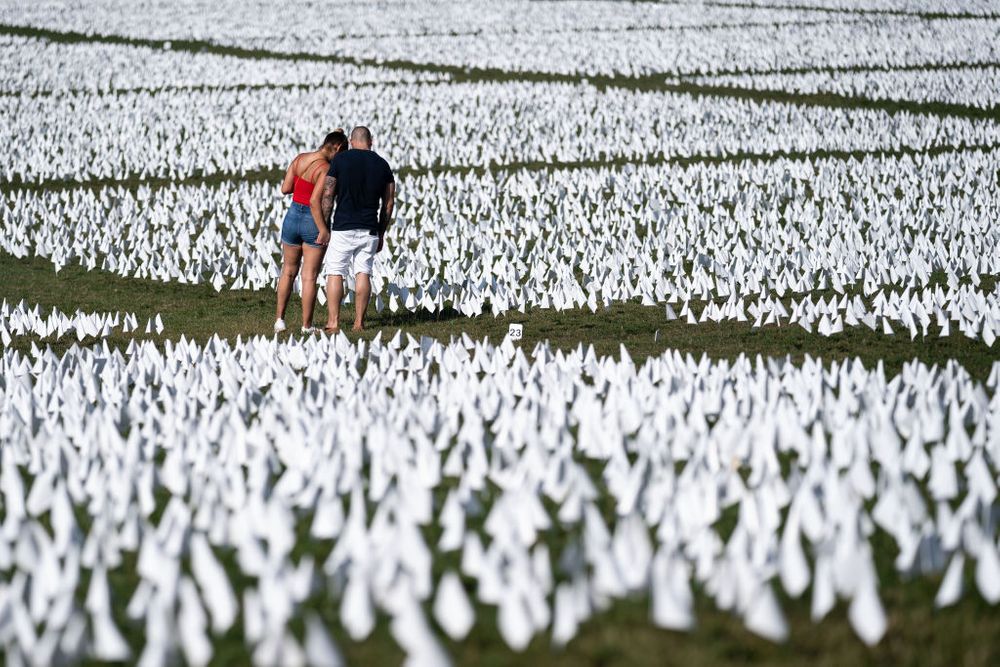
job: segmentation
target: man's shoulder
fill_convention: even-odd
[[[383,157],[371,150],[351,150],[342,152],[335,156],[331,164],[336,163],[346,166],[350,165],[355,168],[368,169],[374,167],[380,170],[392,171],[388,163]]]
[[[375,162],[385,172],[390,175],[393,173],[391,168],[387,160],[380,155],[374,154],[377,159]]]
[[[349,155],[351,151],[342,151],[335,154],[331,161],[331,164],[345,162],[351,159]]]
[[[336,173],[340,170],[340,167],[348,162],[346,156],[349,151],[342,151],[342,152],[335,154],[329,163],[329,167],[328,174],[332,175]]]

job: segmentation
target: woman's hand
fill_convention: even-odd
[[[325,246],[329,244],[330,236],[330,231],[322,227],[318,232],[316,239],[316,244],[319,245]]]

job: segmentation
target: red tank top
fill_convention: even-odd
[[[310,182],[299,176],[296,176],[294,181],[293,202],[308,206],[316,184]],[[318,158],[308,165],[304,173],[307,173],[319,160]]]
[[[297,176],[294,181],[293,202],[306,205],[309,205],[312,194],[314,190],[315,184],[309,182]]]

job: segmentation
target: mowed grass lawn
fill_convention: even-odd
[[[788,357],[797,362],[809,355],[829,361],[859,358],[868,368],[882,362],[889,376],[898,373],[904,364],[917,358],[927,364],[943,364],[954,358],[976,378],[985,381],[995,360],[1000,359],[1000,345],[989,347],[956,331],[942,339],[933,325],[928,336],[911,339],[902,324],[892,336],[860,326],[845,328],[844,332],[828,337],[806,331],[797,324],[754,328],[751,322],[708,322],[692,325],[680,319],[667,321],[664,307],[619,303],[593,313],[588,308],[563,311],[534,309],[468,318],[452,310],[437,313],[377,312],[371,307],[364,337],[370,339],[380,332],[385,340],[399,330],[415,337],[430,336],[445,342],[463,333],[499,344],[512,322],[525,325],[521,347],[529,353],[537,342],[548,341],[556,348],[567,350],[591,344],[599,355],[618,355],[623,344],[636,362],[671,349],[699,357],[703,354],[715,359],[735,359],[739,354]],[[45,310],[55,307],[64,312],[136,312],[143,328],[147,319],[161,313],[166,328],[161,336],[135,332],[137,338],[206,340],[214,335],[235,340],[237,336],[271,336],[276,297],[272,291],[214,290],[209,284],[187,285],[121,277],[104,271],[89,271],[71,264],[57,273],[44,258],[18,259],[0,252],[0,299],[39,305]],[[34,344],[62,351],[77,341],[70,331],[58,341],[43,341],[32,336],[14,339],[12,347],[26,351]],[[286,315],[289,336],[298,336],[301,320],[301,301],[293,294]],[[116,334],[107,339],[110,345],[126,346],[133,335]],[[989,291],[995,287],[996,277],[984,276],[979,289]],[[317,305],[315,323],[321,327],[326,318],[326,306]],[[354,309],[349,303],[342,313],[342,321],[350,323]],[[691,301],[693,310],[700,313],[703,303]],[[828,299],[834,292],[817,293]],[[345,329],[350,339],[359,337]]]
[[[971,564],[966,567],[965,598],[955,607],[936,611],[932,602],[941,577],[902,581],[891,565],[897,552],[888,536],[877,532],[874,545],[890,628],[878,647],[868,648],[852,632],[843,601],[823,622],[814,625],[809,616],[809,590],[798,601],[780,597],[791,629],[787,644],[774,644],[748,633],[739,618],[715,608],[711,600],[696,590],[698,627],[689,634],[658,629],[649,621],[649,600],[645,596],[618,603],[583,626],[574,640],[562,650],[553,649],[546,634],[538,636],[523,654],[510,652],[497,632],[495,608],[477,606],[477,624],[466,642],[444,644],[458,665],[688,665],[761,663],[789,665],[900,664],[925,665],[1000,665],[1000,614],[976,593]],[[915,358],[934,365],[957,359],[979,380],[985,380],[999,351],[960,335],[911,340],[902,331],[890,337],[861,326],[827,338],[807,332],[797,325],[754,329],[749,323],[687,324],[679,320],[667,322],[663,308],[620,303],[606,310],[512,312],[497,318],[488,314],[472,319],[453,313],[372,313],[366,337],[393,335],[398,329],[417,337],[424,335],[446,341],[462,333],[499,342],[512,321],[524,324],[525,339],[519,344],[528,352],[543,339],[564,350],[591,344],[599,354],[618,355],[623,344],[637,363],[671,348],[698,356],[733,359],[740,354],[788,356],[799,362],[806,354],[829,361],[858,357],[870,368],[881,361],[890,375]],[[208,285],[187,285],[132,279],[70,265],[57,273],[45,258],[19,259],[0,254],[0,299],[67,311],[135,311],[141,323],[160,312],[167,328],[153,340],[186,338],[203,341],[216,334],[225,338],[270,335],[274,312],[274,292],[216,291]],[[339,627],[337,599],[319,591],[305,605],[324,618],[350,665],[400,664],[403,659],[384,617],[366,642],[352,643]],[[138,656],[143,644],[143,625],[126,619],[123,610],[137,583],[134,554],[110,578],[120,626]],[[215,665],[246,665],[250,660],[239,619],[233,630],[215,640]],[[299,555],[310,554],[320,566],[333,544],[308,538],[309,516],[299,517]],[[56,344],[24,336],[11,343],[14,348],[27,353],[33,344],[62,351],[75,343],[69,334]],[[249,583],[238,571],[233,553],[220,555],[236,588]],[[293,296],[287,319],[291,332],[299,329],[299,300]],[[435,556],[435,575],[457,566],[454,556]],[[556,528],[546,536],[550,546],[565,541]],[[131,336],[114,335],[108,344],[125,347]],[[731,528],[737,517],[732,507],[723,520]],[[302,638],[302,615],[291,627]],[[436,542],[434,527],[426,535],[428,545]],[[995,281],[987,277],[982,287],[992,289]],[[325,317],[320,306],[317,323]],[[474,599],[473,583],[466,582]]]

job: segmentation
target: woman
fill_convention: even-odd
[[[317,182],[323,179],[329,168],[330,160],[338,153],[348,148],[348,140],[343,130],[339,128],[326,136],[322,145],[315,151],[300,154],[291,162],[282,181],[281,190],[283,195],[293,194],[293,202],[284,219],[281,234],[283,265],[277,288],[277,309],[273,332],[280,333],[286,330],[284,316],[293,285],[301,264],[302,333],[315,333],[312,323],[317,291],[317,280],[329,238],[329,231],[311,214],[310,199]]]

